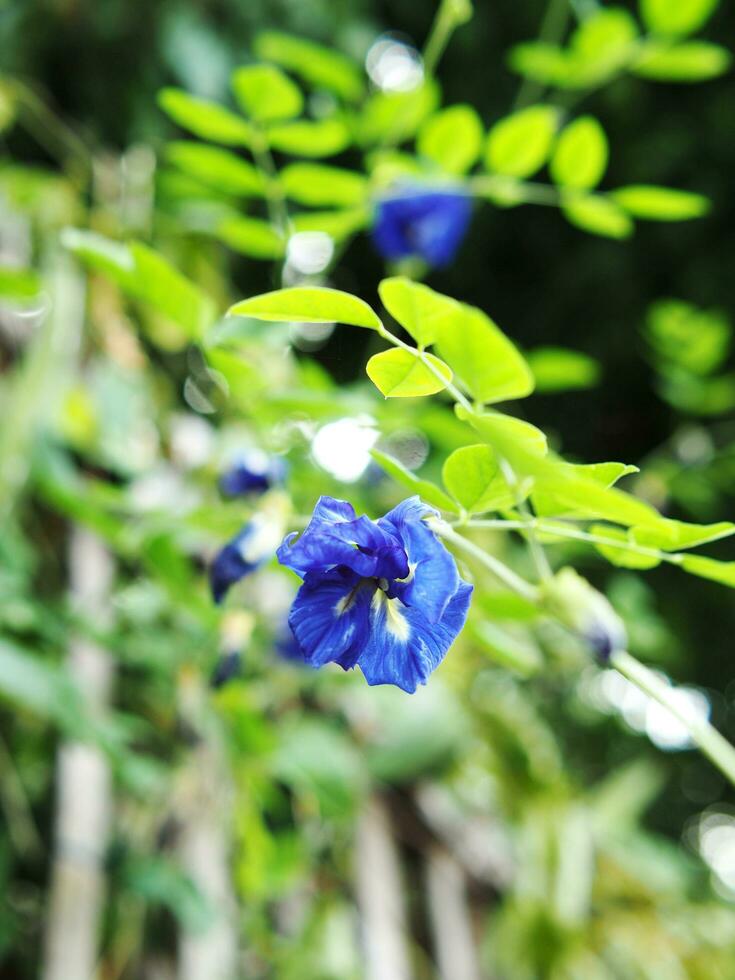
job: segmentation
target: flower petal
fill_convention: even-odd
[[[362,577],[402,577],[408,574],[408,562],[399,540],[393,535],[365,516],[357,517],[350,504],[327,497],[321,497],[316,506],[313,517],[300,537],[294,541],[295,534],[288,535],[276,553],[280,562],[304,577],[311,571],[325,571],[340,566],[346,566]]]
[[[460,580],[459,587],[451,598],[440,621],[430,624],[418,606],[405,606],[399,598],[390,599],[379,590],[374,593],[370,606],[370,639],[360,654],[357,662],[369,685],[392,684],[411,694],[419,684],[425,684],[429,676],[441,661],[464,624],[469,606],[472,586]]]
[[[421,518],[428,514],[436,514],[435,510],[422,502],[417,495],[405,500],[378,521],[379,525],[390,528],[402,542],[408,556],[410,572],[406,582],[396,582],[388,594],[392,597],[397,596],[407,605],[419,607],[428,621],[433,624],[441,618],[449,602],[457,591],[460,581],[455,559],[441,541]]]
[[[327,578],[316,588],[304,584],[299,590],[289,616],[289,623],[306,662],[315,667],[334,661],[347,670],[354,665],[367,639],[369,624],[370,599],[375,586],[358,580],[348,580],[336,575]]]

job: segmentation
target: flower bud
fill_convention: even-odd
[[[595,589],[572,568],[568,567],[558,572],[550,581],[542,586],[542,605],[546,612],[579,637],[601,662],[606,663],[614,652],[624,650],[627,645],[627,637],[624,624],[606,597]]]

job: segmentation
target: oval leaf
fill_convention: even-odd
[[[517,502],[506,481],[502,476],[496,455],[488,445],[478,444],[459,448],[450,455],[445,462],[442,472],[443,483],[448,491],[468,513],[480,513],[512,506]]]
[[[403,277],[395,277],[381,281],[379,287],[379,295],[387,311],[414,339],[420,347],[425,347],[435,342],[443,325],[462,316],[462,308],[458,302],[424,285]]]
[[[684,191],[649,185],[631,185],[611,192],[610,197],[614,200],[629,214],[635,217],[652,220],[671,221],[692,219],[706,214],[711,206],[709,200],[701,195]]]
[[[570,223],[590,233],[614,239],[623,239],[628,237],[634,232],[634,225],[630,217],[617,203],[602,195],[583,194],[566,198],[563,207],[564,215]]]
[[[162,110],[178,125],[202,139],[224,144],[250,146],[252,131],[248,123],[232,112],[214,102],[193,96],[183,90],[175,88],[165,88],[158,93],[158,103]]]
[[[706,22],[718,6],[719,0],[640,0],[640,11],[642,19],[651,32],[671,36],[684,36],[699,30]]]
[[[477,112],[470,105],[457,105],[445,109],[427,119],[423,124],[418,134],[417,147],[418,153],[430,159],[446,172],[452,174],[464,174],[474,165],[480,153],[483,134],[483,128]]]
[[[581,189],[588,189],[597,185],[605,172],[608,158],[608,145],[605,133],[598,121],[589,115],[576,120],[566,127],[560,135],[551,158],[549,169],[553,180],[560,185]]]
[[[308,206],[321,207],[328,206],[347,207],[363,203],[367,195],[368,181],[362,174],[340,168],[311,163],[294,163],[282,169],[280,177],[284,191],[290,199]]]
[[[403,349],[394,348],[375,355],[369,359],[366,368],[367,375],[385,397],[415,397],[433,394],[444,389],[452,379],[452,373],[449,367],[438,358],[430,354],[423,355],[432,365],[439,376],[426,365],[419,355]]]
[[[166,154],[169,161],[182,172],[209,186],[228,194],[247,196],[263,196],[266,184],[264,177],[252,164],[229,151],[216,147],[191,141],[175,141],[167,145]]]
[[[533,375],[521,354],[490,318],[477,308],[460,304],[459,314],[441,323],[437,344],[439,352],[462,382],[467,391],[479,402],[492,403],[528,395],[534,389]]]
[[[528,178],[541,168],[548,159],[555,134],[558,118],[558,111],[553,106],[533,106],[506,117],[495,124],[489,132],[485,152],[485,163],[490,170],[501,175]]]
[[[379,330],[383,324],[368,304],[356,297],[342,291],[325,287],[292,287],[255,296],[237,303],[229,310],[228,315],[239,315],[269,321],[292,321],[316,323],[330,323],[335,322]]]
[[[236,69],[231,78],[232,87],[237,101],[248,117],[261,123],[278,122],[298,116],[303,109],[303,98],[300,90],[284,73],[274,66],[264,64],[246,66]]]

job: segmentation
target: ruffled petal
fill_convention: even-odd
[[[408,560],[399,540],[365,516],[357,517],[350,504],[327,497],[321,497],[316,506],[312,518],[303,533],[295,540],[295,534],[288,535],[277,552],[279,561],[303,577],[310,571],[327,570],[339,566],[346,566],[362,577],[402,577],[408,574]]]
[[[316,589],[304,584],[297,594],[289,615],[289,623],[306,663],[318,667],[330,662],[336,662],[345,669],[351,669],[368,639],[370,602],[375,586],[359,580],[355,584],[336,576],[326,578]]]
[[[447,605],[441,620],[431,624],[418,606],[406,606],[397,598],[390,599],[378,590],[373,596],[370,605],[369,641],[359,655],[357,662],[369,685],[392,684],[411,694],[419,684],[425,684],[429,676],[437,667],[463,626],[468,612],[472,586],[460,580],[459,586]]]
[[[406,581],[395,581],[388,593],[390,597],[399,597],[406,605],[419,607],[428,621],[433,624],[441,618],[449,602],[457,591],[460,581],[455,559],[422,518],[428,514],[437,514],[435,510],[422,502],[417,495],[405,500],[378,521],[379,525],[388,527],[399,537],[408,555],[410,571]]]

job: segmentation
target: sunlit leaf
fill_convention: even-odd
[[[385,397],[413,397],[433,394],[444,389],[452,379],[452,371],[440,359],[430,354],[424,355],[439,376],[426,365],[419,356],[398,348],[393,348],[375,355],[368,360],[366,368],[367,375]]]
[[[633,528],[632,533],[634,540],[641,545],[666,551],[674,551],[691,548],[728,537],[735,533],[735,524],[728,522],[721,522],[709,525],[702,525],[662,518],[652,524]]]
[[[379,286],[379,295],[387,311],[414,339],[420,347],[426,347],[435,342],[444,323],[450,323],[462,314],[462,308],[458,302],[437,292],[425,285],[403,277],[394,277],[382,281]]]
[[[268,131],[268,139],[270,146],[281,152],[301,157],[318,158],[332,156],[342,152],[352,143],[352,136],[345,122],[337,117],[313,121],[303,119],[271,126]]]
[[[548,451],[546,436],[540,429],[523,420],[497,412],[490,412],[470,415],[461,405],[454,408],[458,418],[469,423],[499,455],[509,460],[514,469],[523,475],[530,472]]]
[[[282,257],[285,251],[285,243],[283,237],[265,220],[243,216],[230,216],[219,222],[215,232],[217,237],[229,247],[242,254],[259,259],[276,259]]]
[[[205,144],[186,141],[177,141],[167,144],[166,151],[167,159],[181,171],[201,182],[225,193],[247,196],[261,196],[265,193],[266,183],[263,175],[252,164],[229,151]]]
[[[630,237],[634,230],[634,223],[625,211],[616,203],[605,196],[597,194],[580,194],[564,197],[563,212],[569,222],[585,231],[604,237],[619,239]]]
[[[549,169],[552,177],[555,182],[564,186],[580,189],[591,189],[599,183],[606,169],[608,156],[608,145],[605,133],[598,121],[589,115],[577,119],[568,125],[559,135],[550,160]]]
[[[658,566],[662,560],[657,556],[645,554],[635,548],[636,543],[633,539],[631,531],[626,531],[606,525],[593,525],[589,528],[591,533],[605,539],[607,543],[596,542],[593,547],[612,564],[623,568],[643,570],[650,569]]]
[[[491,319],[479,309],[461,304],[457,316],[442,321],[436,343],[440,354],[449,365],[475,400],[485,403],[492,403],[528,395],[533,389],[533,377],[522,355]]]
[[[673,189],[649,185],[632,185],[613,190],[609,196],[621,206],[626,212],[634,217],[652,220],[673,221],[695,218],[706,214],[710,208],[710,201],[702,195]]]
[[[255,36],[254,51],[257,57],[279,65],[300,76],[305,81],[317,88],[323,88],[347,100],[354,101],[360,98],[364,89],[363,75],[359,65],[346,56],[330,48],[296,36],[274,31],[266,31]]]
[[[380,330],[381,321],[368,304],[353,295],[332,288],[307,286],[282,289],[252,297],[235,304],[229,311],[228,315],[240,315],[268,321],[292,321],[318,323],[330,323],[334,322]]]
[[[395,480],[411,492],[417,494],[425,501],[443,510],[458,513],[458,508],[455,502],[440,488],[429,481],[419,478],[396,459],[374,448],[370,453],[379,466]]]
[[[293,225],[296,232],[320,231],[329,235],[337,242],[347,239],[366,226],[369,220],[369,209],[360,207],[342,210],[301,212],[293,216]]]
[[[600,375],[600,365],[595,359],[583,353],[559,347],[539,347],[526,354],[526,358],[535,379],[536,393],[548,393],[588,388],[593,387],[598,383]]]
[[[439,100],[439,92],[437,84],[431,80],[408,92],[375,92],[365,104],[358,125],[361,144],[366,146],[383,143],[398,144],[414,136],[423,122],[437,107]]]
[[[240,67],[233,72],[231,79],[233,91],[240,106],[248,117],[260,123],[271,123],[291,119],[299,115],[303,107],[303,97],[298,87],[286,75],[273,65],[257,64]]]
[[[522,110],[502,119],[493,126],[488,135],[484,158],[486,166],[495,173],[516,177],[529,177],[541,168],[548,159],[555,135],[558,119],[558,111],[555,107],[539,105]]]
[[[678,566],[692,574],[735,588],[735,561],[721,561],[697,555],[682,555]]]
[[[2,265],[0,269],[0,299],[4,299],[16,301],[30,300],[37,296],[41,288],[38,274],[33,269]]]
[[[202,139],[224,144],[250,146],[252,131],[250,125],[244,120],[226,108],[214,102],[193,96],[183,90],[174,88],[165,88],[158,93],[158,105],[178,125]]]
[[[693,41],[670,45],[651,42],[646,46],[639,59],[631,68],[634,73],[642,77],[658,81],[683,83],[705,81],[722,75],[730,66],[732,58],[730,52],[722,46],[702,41]]]
[[[148,304],[155,310],[181,327],[190,339],[200,339],[214,319],[216,313],[213,301],[186,278],[160,254],[142,243],[133,241],[127,245],[115,242],[95,233],[68,228],[64,233],[63,244],[88,266],[112,278],[127,294]]]
[[[444,109],[427,119],[422,125],[417,138],[417,149],[419,153],[433,161],[444,171],[451,174],[463,174],[473,166],[480,153],[483,134],[482,124],[476,111],[470,105],[456,105]]]
[[[671,36],[683,36],[696,32],[705,24],[719,4],[719,0],[639,0],[640,13],[644,22],[651,32]]]
[[[556,460],[551,481],[542,478],[533,491],[534,509],[539,516],[564,516],[583,517],[588,513],[584,510],[579,511],[569,505],[564,496],[559,497],[553,490],[554,479],[561,477],[591,481],[604,488],[611,487],[625,476],[638,472],[638,467],[616,462],[607,462],[591,464],[573,464]]]
[[[647,337],[658,357],[679,366],[688,373],[706,375],[720,366],[726,358],[730,346],[732,331],[729,321],[724,314],[714,310],[703,310],[679,300],[661,300],[649,308],[646,324]]]
[[[291,199],[305,205],[317,207],[331,206],[340,207],[347,207],[364,202],[368,191],[368,180],[360,173],[339,168],[309,163],[295,163],[284,167],[279,176],[286,195]]]
[[[574,55],[590,65],[590,71],[604,76],[626,64],[635,53],[638,30],[635,20],[623,7],[598,7],[598,8],[582,20],[570,38],[570,46]]]
[[[448,457],[443,466],[442,477],[446,489],[462,506],[469,513],[480,513],[509,507],[517,503],[517,496],[511,490],[501,472],[497,457],[489,445],[479,444],[459,448]]]

